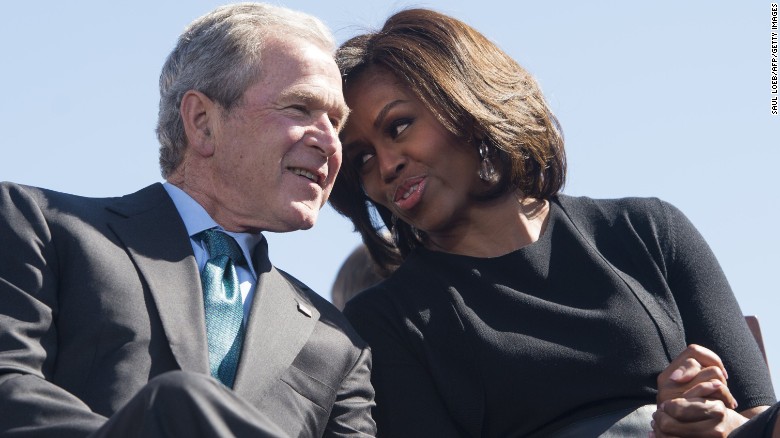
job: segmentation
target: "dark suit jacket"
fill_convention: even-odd
[[[0,186],[0,434],[23,427],[32,436],[83,436],[96,429],[152,378],[171,369],[209,374],[202,294],[196,263],[185,227],[170,198],[159,183],[122,198],[87,198],[3,182]],[[295,279],[269,265],[264,241],[255,252],[259,277],[233,391],[263,412],[291,436],[349,435],[374,434],[374,424],[370,414],[374,394],[369,382],[370,352],[334,307]]]

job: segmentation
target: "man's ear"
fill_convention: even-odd
[[[214,131],[212,124],[219,118],[219,106],[207,96],[201,92],[194,90],[189,90],[183,95],[180,107],[180,112],[182,119],[188,146],[195,152],[204,157],[208,157],[214,154],[214,141],[212,135]]]

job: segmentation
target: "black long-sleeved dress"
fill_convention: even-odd
[[[392,277],[351,300],[345,310],[347,317],[373,350],[373,379],[377,404],[374,414],[381,437],[473,436],[502,437],[545,435],[572,422],[605,413],[655,403],[657,376],[690,342],[706,346],[721,356],[729,374],[729,386],[742,409],[775,403],[768,372],[725,277],[709,247],[687,218],[677,208],[657,199],[594,200],[561,195],[550,200],[550,216],[546,230],[536,243],[496,258],[479,258],[422,250],[412,253]]]

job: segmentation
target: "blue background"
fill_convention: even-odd
[[[537,77],[565,131],[570,173],[564,193],[597,197],[658,196],[680,207],[705,236],[721,262],[745,314],[759,315],[776,384],[780,381],[780,328],[777,274],[780,270],[776,163],[780,160],[778,133],[780,117],[770,115],[771,83],[770,2],[629,2],[607,1],[577,2],[438,0],[418,3],[356,0],[311,1],[295,0],[283,4],[321,17],[333,30],[339,42],[363,30],[377,28],[390,13],[409,6],[425,6],[449,13],[471,24],[503,48]],[[223,2],[201,0],[181,2],[149,0],[105,2],[92,0],[73,2],[6,2],[0,14],[0,79],[3,91],[0,109],[0,178],[90,196],[123,195],[160,179],[154,130],[157,115],[159,70],[181,31],[190,21]],[[273,262],[327,297],[338,266],[360,240],[349,223],[326,206],[314,230],[269,236]]]

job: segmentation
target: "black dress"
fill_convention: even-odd
[[[689,342],[706,346],[721,356],[730,375],[729,386],[742,409],[775,403],[768,373],[725,277],[706,242],[678,209],[657,199],[598,200],[560,196],[551,200],[548,227],[536,243],[496,258],[477,258],[418,249],[391,278],[351,300],[344,312],[373,350],[373,379],[377,403],[374,413],[380,435],[394,437],[435,436],[544,436],[577,420],[656,402],[656,377]]]

